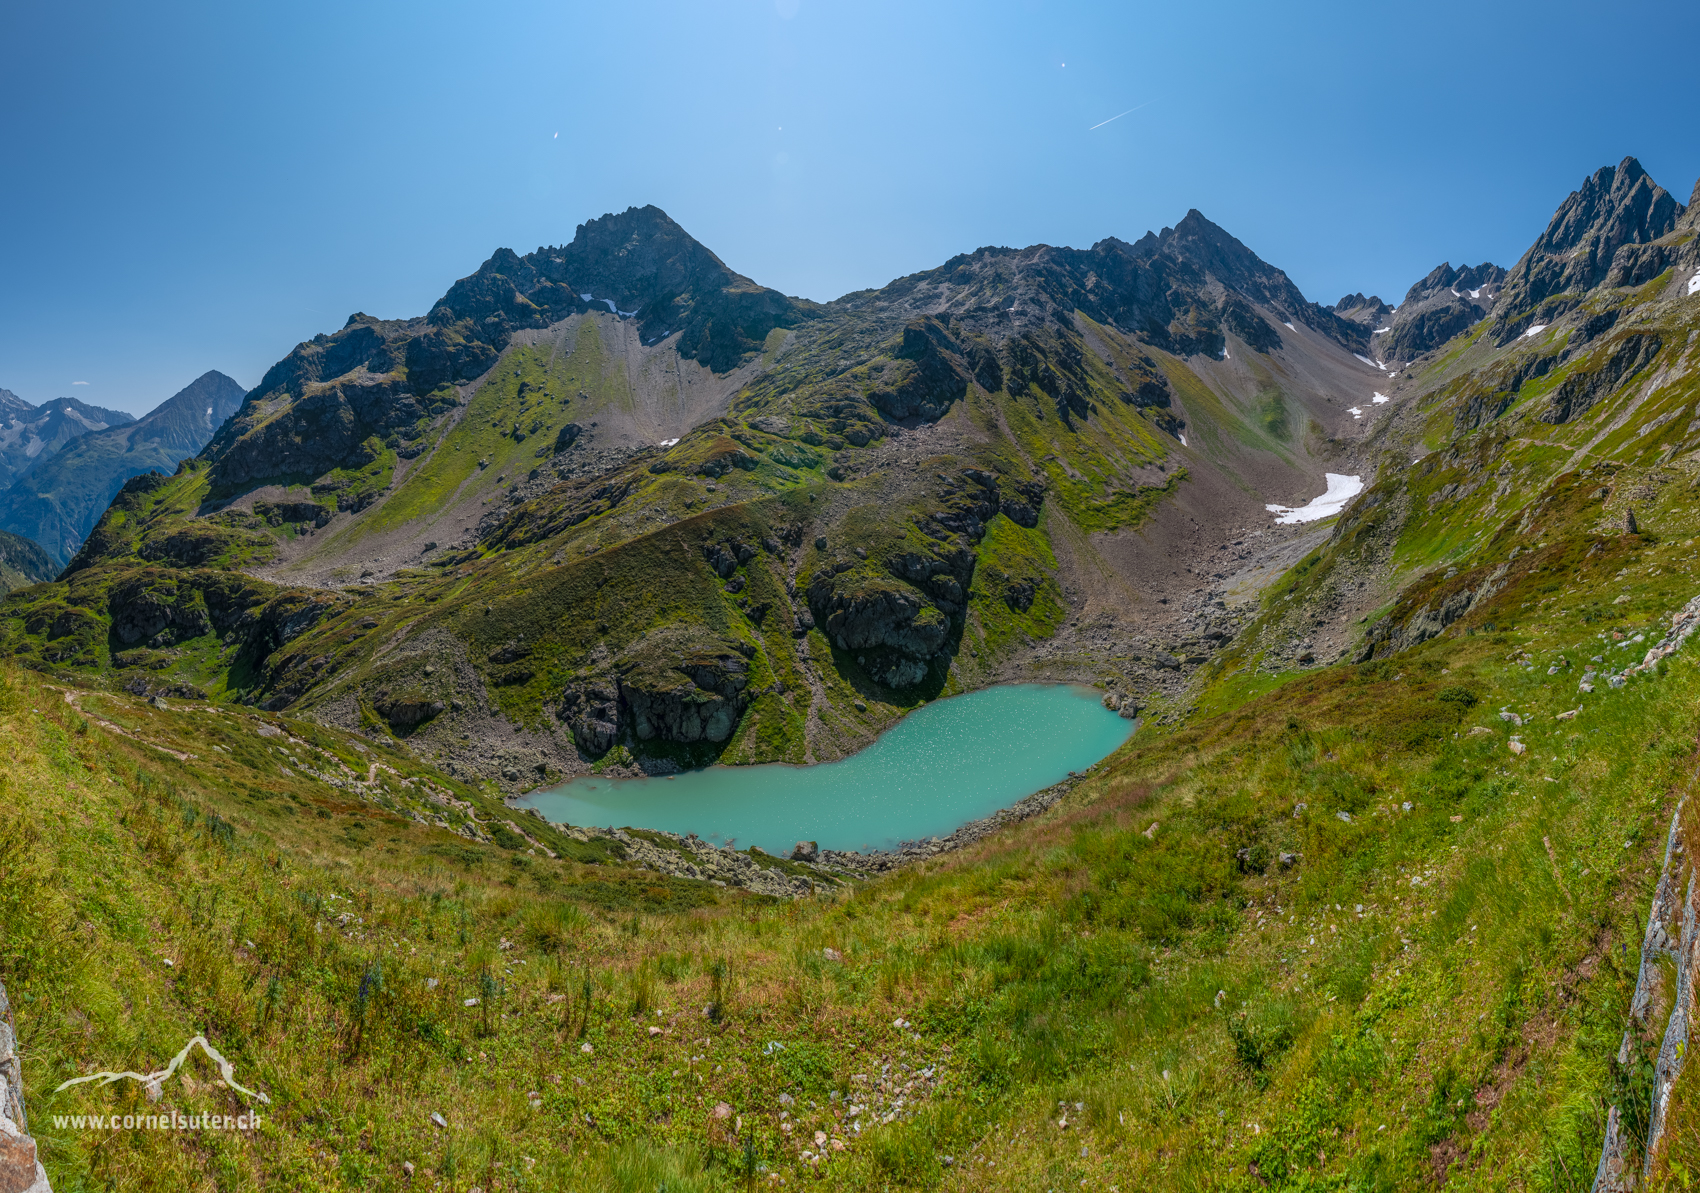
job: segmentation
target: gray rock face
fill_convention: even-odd
[[[400,693],[380,692],[372,707],[397,730],[410,730],[434,718],[445,710],[446,704],[425,694],[408,692]]]
[[[1611,284],[1636,284],[1622,279],[1655,275],[1667,265],[1661,264],[1646,274],[1661,258],[1660,254],[1639,249],[1673,232],[1687,210],[1651,179],[1633,157],[1626,157],[1617,167],[1602,167],[1564,201],[1539,239],[1509,273],[1494,311],[1500,321],[1496,339],[1503,345],[1524,332],[1548,298],[1567,292],[1582,293],[1616,278]]]
[[[1600,353],[1601,358],[1595,367],[1579,369],[1566,378],[1551,395],[1548,408],[1538,415],[1540,421],[1556,425],[1581,417],[1595,404],[1652,362],[1663,345],[1659,336],[1648,333],[1636,333],[1625,336]]]
[[[956,401],[965,395],[972,372],[961,347],[936,319],[926,318],[912,321],[904,329],[901,348],[894,354],[894,364],[883,371],[881,384],[869,393],[869,400],[888,417],[899,420],[915,417],[927,422],[936,421]]]
[[[617,666],[619,697],[622,718],[638,741],[654,739],[682,743],[702,741],[723,742],[729,739],[748,702],[748,661],[736,647],[720,641],[688,637],[693,631],[675,631],[651,636],[631,649]]]
[[[1373,658],[1387,656],[1436,636],[1466,614],[1476,604],[1487,600],[1504,587],[1508,566],[1502,564],[1477,582],[1474,588],[1460,587],[1445,595],[1436,597],[1398,622],[1391,616],[1384,617],[1371,628],[1355,661],[1363,662]]]
[[[618,682],[592,680],[566,688],[558,710],[560,718],[569,726],[580,749],[589,754],[602,755],[618,741],[622,725]]]
[[[35,1140],[29,1134],[28,1120],[23,1100],[23,1084],[21,1066],[15,1047],[16,1036],[8,998],[4,986],[0,984],[0,1193],[51,1193],[48,1179],[38,1158]]]
[[[815,576],[808,589],[808,600],[815,622],[840,649],[858,652],[858,661],[876,681],[893,688],[910,687],[925,677],[931,659],[943,649],[949,637],[950,617],[936,604],[926,601],[915,588],[863,569],[840,574],[824,569]]]
[[[1385,322],[1376,325],[1389,329],[1378,334],[1372,328],[1371,353],[1386,362],[1407,362],[1443,344],[1475,324],[1489,313],[1506,277],[1506,270],[1490,263],[1455,270],[1446,262],[1409,289],[1397,310],[1389,312]]]
[[[115,587],[109,600],[113,636],[126,645],[145,643],[158,647],[200,636],[211,631],[213,627],[206,603],[199,588],[168,575],[144,575]]]

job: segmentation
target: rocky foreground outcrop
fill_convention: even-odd
[[[28,1133],[28,1120],[24,1105],[21,1065],[16,1052],[16,1033],[9,1002],[4,986],[0,983],[0,1193],[52,1193],[46,1174],[38,1157],[36,1142]]]

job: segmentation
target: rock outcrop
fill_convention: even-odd
[[[1662,347],[1661,337],[1651,333],[1632,333],[1617,340],[1599,353],[1599,360],[1588,362],[1592,367],[1574,372],[1563,380],[1552,394],[1547,408],[1537,416],[1540,422],[1557,425],[1579,418],[1601,400],[1651,363]]]
[[[598,756],[625,739],[682,743],[729,741],[749,700],[749,659],[755,648],[746,644],[726,642],[697,627],[674,625],[656,631],[629,647],[616,662],[611,673],[586,677],[565,686],[556,715],[572,729],[577,744],[584,753]]]
[[[36,1141],[30,1136],[24,1103],[21,1065],[16,1052],[16,1031],[5,987],[0,983],[0,1193],[51,1193],[49,1182],[37,1154]]]
[[[952,404],[963,396],[973,375],[959,345],[935,318],[913,320],[904,330],[901,347],[894,355],[892,364],[883,370],[879,384],[869,392],[869,400],[887,417],[897,420],[916,418],[926,422],[936,421]]]

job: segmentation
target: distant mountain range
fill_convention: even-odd
[[[237,382],[218,371],[209,371],[140,420],[63,397],[35,408],[6,391],[0,391],[0,414],[6,421],[0,432],[0,453],[8,466],[6,490],[0,494],[0,528],[34,541],[62,563],[71,558],[126,480],[149,471],[174,472],[182,459],[196,455],[225,420],[239,408],[245,392]]]
[[[55,454],[69,441],[87,433],[127,425],[137,420],[127,413],[99,408],[69,397],[60,397],[36,407],[7,390],[0,389],[0,490],[10,486],[17,478]]]

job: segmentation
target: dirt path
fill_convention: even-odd
[[[57,688],[53,685],[47,685],[50,689],[63,691],[64,702],[71,707],[81,716],[108,731],[126,737],[170,755],[181,761],[197,760],[198,755],[177,751],[158,744],[81,709],[77,701],[83,693],[70,689]]]

